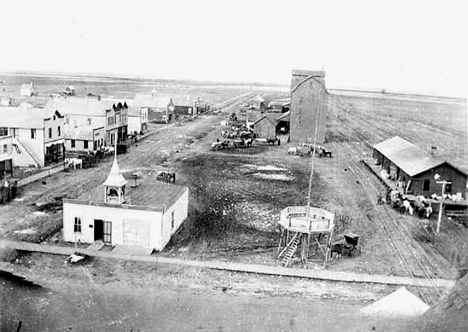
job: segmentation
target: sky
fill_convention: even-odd
[[[146,1],[141,0],[123,1],[1,1],[0,38],[0,71],[29,70],[55,72],[118,74],[180,79],[243,82],[265,82],[290,85],[292,69],[325,70],[327,88],[385,89],[390,90],[468,96],[468,23],[464,1],[420,1],[416,0],[368,1],[353,0],[333,1],[196,0]]]

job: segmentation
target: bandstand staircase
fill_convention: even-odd
[[[282,260],[282,263],[284,267],[288,266],[294,254],[297,249],[300,242],[300,237],[301,239],[300,233],[296,233],[291,240],[285,250],[284,256]]]

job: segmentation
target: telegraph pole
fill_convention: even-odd
[[[451,184],[452,183],[444,180],[442,181],[438,181],[435,183],[442,184],[442,193],[439,211],[438,216],[438,220],[437,224],[436,233],[439,234],[441,221],[442,219],[442,215],[444,200],[445,191],[446,187],[447,184]]]

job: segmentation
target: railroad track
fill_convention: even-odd
[[[377,193],[380,191],[369,177],[369,174],[362,170],[362,166],[359,161],[355,157],[355,153],[361,154],[362,152],[353,147],[349,143],[344,143],[342,151],[346,159],[350,164],[350,170],[365,190],[367,198],[375,212],[375,214],[389,240],[391,246],[398,257],[405,273],[411,277],[422,277],[428,279],[432,284],[436,294],[440,298],[442,294],[433,281],[439,270],[434,264],[421,247],[416,244],[409,233],[399,219],[394,215],[394,211],[385,205],[377,206],[376,201]],[[428,303],[426,295],[419,286],[418,290],[423,300]],[[335,149],[340,149],[336,144]]]

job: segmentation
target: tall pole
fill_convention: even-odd
[[[318,108],[315,127],[313,152],[311,166],[311,172],[309,180],[309,186],[308,190],[307,205],[306,216],[308,219],[309,215],[311,196],[312,184],[313,180],[314,168],[315,161],[316,147],[318,130],[319,126],[321,107],[321,99],[322,91],[323,87],[319,81],[316,82],[320,85],[320,89],[318,101]]]
[[[442,219],[442,215],[444,200],[445,191],[446,187],[447,184],[451,184],[452,183],[447,181],[443,180],[445,181],[437,181],[437,183],[442,184],[442,193],[439,211],[438,216],[438,220],[437,224],[436,233],[439,234],[441,221]]]

